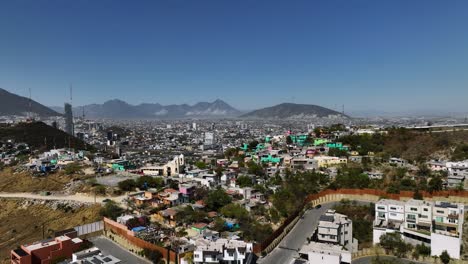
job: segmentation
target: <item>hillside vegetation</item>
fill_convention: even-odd
[[[352,150],[358,151],[360,155],[365,155],[372,151],[376,154],[385,158],[392,157],[399,157],[414,162],[420,162],[428,160],[432,158],[437,158],[441,156],[446,157],[450,157],[456,160],[464,159],[468,158],[468,147],[465,146],[468,144],[468,131],[459,131],[435,133],[425,133],[403,129],[391,129],[388,134],[358,135],[345,136],[339,139],[344,144],[350,145]]]
[[[68,134],[63,131],[50,126],[42,122],[34,122],[32,123],[21,123],[14,125],[8,125],[4,124],[0,125],[0,142],[12,139],[18,142],[22,142],[26,143],[34,149],[46,150],[54,148],[66,148],[70,147],[76,149],[94,151],[94,147],[89,145],[77,138]]]

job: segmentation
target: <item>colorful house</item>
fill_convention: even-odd
[[[272,155],[269,155],[265,157],[261,157],[261,162],[264,163],[279,163],[281,162],[281,158],[277,157],[273,157]]]

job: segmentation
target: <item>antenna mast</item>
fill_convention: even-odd
[[[29,114],[28,112],[29,117],[27,118],[32,119],[32,105],[31,100],[32,102],[31,96],[32,98],[31,93],[31,88],[29,88]]]
[[[72,84],[70,84],[70,104],[72,104]]]

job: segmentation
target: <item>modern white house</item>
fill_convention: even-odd
[[[423,243],[431,247],[431,256],[440,255],[445,249],[453,259],[459,259],[462,241],[462,236],[464,216],[464,205],[445,202],[433,202],[418,200],[410,200],[406,202],[384,199],[375,204],[376,213],[373,230],[373,240],[374,244],[380,243],[380,238],[383,234],[396,232],[400,234],[405,241],[414,245]]]
[[[402,202],[394,200],[384,199],[375,204],[375,217],[373,231],[373,238],[374,244],[380,243],[380,236],[386,233],[392,233],[400,230],[401,225],[404,221],[404,210],[405,204]]]
[[[194,264],[217,263],[231,263],[242,264],[246,263],[247,258],[252,252],[253,244],[238,240],[218,239],[214,241],[209,240],[205,239],[199,239],[195,242],[196,248],[193,255],[194,257]]]
[[[341,245],[349,251],[354,252],[358,251],[358,241],[352,237],[352,221],[345,215],[337,213],[333,210],[328,210],[324,215],[320,216],[318,225],[317,230],[317,242],[337,245]]]
[[[311,243],[303,245],[299,252],[300,260],[294,260],[292,263],[315,264],[315,263],[332,264],[351,263],[352,256],[350,251],[344,250],[342,246],[315,242],[311,242]]]
[[[335,210],[329,210],[320,217],[317,229],[312,237],[313,242],[305,243],[299,251],[299,258],[295,259],[292,263],[311,264],[319,263],[334,264],[347,264],[351,263],[351,255],[358,250],[358,241],[352,237],[352,221],[345,215],[337,213]]]

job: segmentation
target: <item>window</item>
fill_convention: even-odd
[[[398,209],[395,207],[390,207],[390,209],[395,211],[396,210]]]
[[[380,210],[385,210],[385,207],[381,206],[378,206],[377,209]]]
[[[379,212],[378,215],[379,218],[385,218],[385,213]]]
[[[233,251],[232,253],[231,251],[229,254],[230,257],[233,257],[234,255]]]
[[[416,215],[412,214],[408,214],[407,217],[407,219],[415,220],[416,219]]]
[[[440,214],[444,214],[444,211],[439,210],[435,211]]]
[[[435,221],[438,222],[443,222],[443,217],[436,217]]]
[[[449,221],[449,223],[456,223],[456,219],[448,219]]]
[[[417,211],[417,208],[411,207],[410,210],[413,211]]]
[[[416,227],[416,225],[414,224],[408,224],[407,227],[411,229],[415,229]]]
[[[423,210],[424,212],[428,212],[428,208],[424,208]]]

